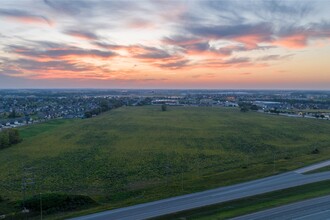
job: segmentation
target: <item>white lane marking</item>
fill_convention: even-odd
[[[302,220],[306,219],[304,220],[311,219],[318,219],[316,218],[309,218],[315,216],[329,212],[329,217],[328,217],[325,219],[323,217],[323,220],[328,220],[330,219],[330,210],[326,210],[324,211],[323,211],[311,214],[296,218],[293,219],[296,220]]]

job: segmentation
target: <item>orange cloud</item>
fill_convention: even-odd
[[[53,26],[54,24],[54,23],[48,20],[42,19],[44,18],[34,17],[7,17],[8,20],[11,20],[17,22],[28,24],[43,24],[41,25],[48,24],[49,26]]]
[[[149,21],[144,20],[140,19],[137,19],[133,20],[129,22],[128,21],[127,27],[131,28],[140,29],[147,29],[154,28],[155,26],[155,24]]]
[[[246,48],[247,49],[251,50],[257,48],[259,43],[264,41],[264,36],[263,36],[256,34],[252,34],[248,35],[245,35],[237,37],[232,38],[232,40],[239,42],[244,44]]]
[[[303,34],[297,34],[293,35],[282,37],[277,40],[273,42],[274,45],[281,46],[289,48],[298,49],[306,47],[308,43],[308,36],[307,36]]]

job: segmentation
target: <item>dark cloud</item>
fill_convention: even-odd
[[[124,48],[127,48],[127,46],[117,45],[116,44],[112,44],[101,42],[93,42],[93,44],[101,48],[105,49],[116,50]]]
[[[64,45],[60,43],[57,43],[49,41],[32,41],[26,40],[27,43],[24,45],[27,45],[31,47],[32,48],[49,49],[55,49],[59,48],[68,47],[67,45]],[[12,48],[17,48],[23,50],[27,49],[27,46],[16,46],[18,45],[11,47]]]
[[[240,46],[234,45],[236,46],[228,46],[222,47],[215,51],[218,51],[216,52],[220,54],[229,56],[232,55],[233,52],[240,51],[245,51],[247,50],[245,46]]]
[[[206,0],[201,2],[201,6],[204,10],[209,12],[216,16],[219,22],[234,25],[246,23],[251,23],[251,21],[255,21],[256,17],[261,22],[267,21],[281,25],[286,24],[295,24],[299,25],[307,16],[313,15],[316,10],[314,2],[310,1],[294,0],[287,1],[285,0],[268,0],[264,1],[260,0],[256,1],[235,1],[213,0]]]
[[[95,34],[91,32],[82,30],[67,30],[65,31],[64,32],[64,33],[69,35],[75,37],[81,38],[89,40],[97,40],[98,38],[99,37]]]
[[[328,22],[324,22],[320,23],[312,23],[304,25],[299,26],[289,25],[280,29],[274,38],[274,44],[290,48],[303,48],[308,46],[311,41],[311,40],[320,39],[325,39],[330,38],[330,23]]]
[[[320,23],[313,23],[305,25],[298,26],[290,25],[281,28],[277,33],[278,37],[283,37],[295,35],[301,35],[312,38],[326,38],[330,37],[330,23],[328,22],[324,22]]]
[[[14,76],[15,75],[21,75],[22,73],[23,72],[16,69],[11,69],[10,67],[4,66],[4,67],[0,69],[0,73],[3,74]]]
[[[218,20],[226,23],[233,24],[241,24],[247,19],[240,13],[240,9],[244,8],[243,7],[238,1],[228,1],[220,0],[222,1],[216,0],[208,0],[202,2],[201,7],[205,10],[210,11],[208,12],[214,14],[217,16]]]
[[[295,54],[289,54],[287,55],[269,55],[258,58],[257,61],[271,61],[280,60],[287,59],[293,56]]]
[[[121,45],[111,44],[100,42],[94,42],[93,44],[105,49],[109,49],[114,50],[124,49],[128,51],[132,57],[140,59],[166,59],[174,57],[168,52],[166,50],[154,47],[150,47],[141,45],[131,45],[125,46],[127,45]]]
[[[186,60],[181,60],[170,62],[159,64],[155,64],[159,67],[162,68],[175,69],[179,69],[190,65],[189,64],[190,61],[185,59]]]
[[[93,69],[90,67],[84,66],[80,63],[67,61],[66,60],[46,61],[43,62],[30,59],[18,59],[16,60],[8,60],[9,65],[3,65],[6,67],[1,71],[8,73],[13,70],[19,72],[16,68],[16,70],[12,69],[12,67],[15,67],[21,70],[36,71],[58,70],[69,71],[89,71]]]
[[[242,57],[236,58],[237,57],[226,60],[223,62],[222,63],[227,65],[230,64],[237,64],[246,63],[250,62],[251,59],[247,57]]]
[[[193,37],[189,37],[180,35],[173,35],[175,36],[168,37],[164,37],[162,41],[163,43],[168,44],[181,46],[195,42],[197,42],[201,41],[201,39]]]
[[[77,0],[44,0],[45,4],[57,12],[71,16],[82,18],[86,18],[86,16],[93,16],[104,15],[109,14],[116,17],[120,15],[126,14],[128,15],[133,14],[132,11],[138,11],[143,9],[143,4],[141,4],[137,1],[111,1],[107,0],[103,1]]]
[[[228,56],[232,54],[233,51],[243,50],[246,47],[242,46],[228,47],[223,47],[219,49],[212,48],[209,43],[209,41],[202,38],[198,38],[190,37],[192,38],[181,36],[175,36],[171,37],[167,37],[163,39],[164,44],[174,45],[179,47],[185,52],[189,54],[190,53],[202,53],[207,51],[216,53]]]
[[[184,46],[185,49],[189,51],[189,50],[196,51],[205,51],[210,50],[210,47],[209,42],[197,42],[199,43],[195,43]]]
[[[252,62],[251,58],[247,57],[232,57],[234,58],[226,59],[227,60],[219,59],[207,59],[198,63],[198,66],[206,67],[219,68],[225,68],[235,66],[239,66],[237,67],[244,66],[244,67],[247,66],[253,65],[256,63]]]
[[[273,33],[272,26],[270,23],[261,23],[259,24],[243,24],[235,25],[227,26],[229,25],[205,26],[199,26],[197,25],[192,27],[188,27],[187,30],[191,32],[193,34],[200,37],[206,37],[216,39],[230,39],[234,37],[240,37],[250,35],[256,35],[260,36],[262,40],[267,41],[269,41],[272,34]]]
[[[188,53],[197,53],[210,52],[214,54],[215,55],[217,54],[221,56],[229,56],[236,52],[254,50],[265,50],[270,49],[276,47],[274,46],[263,46],[255,45],[252,47],[247,47],[243,44],[236,44],[228,45],[217,47],[211,47],[211,46],[208,40],[206,40],[201,36],[200,38],[192,37],[191,38],[182,36],[175,36],[171,37],[167,37],[163,39],[163,43],[171,45],[177,46],[183,50],[180,51]]]
[[[17,19],[21,19],[24,23],[24,21],[29,22],[44,22],[48,24],[49,25],[53,24],[52,23],[47,17],[39,15],[35,15],[25,11],[13,9],[0,9],[0,16],[8,17]]]
[[[44,0],[44,3],[50,7],[58,12],[66,14],[75,15],[82,13],[84,11],[89,10],[87,9],[91,10],[93,6],[93,2],[92,1],[76,0],[71,1],[61,0],[55,0],[57,1],[51,0]]]
[[[130,51],[133,53],[133,57],[140,59],[165,59],[170,58],[173,56],[166,51],[158,48],[153,47],[141,46],[131,46],[132,48],[136,48]]]
[[[9,49],[10,52],[29,57],[34,58],[32,57],[39,58],[55,58],[69,56],[86,56],[106,58],[112,57],[117,55],[116,53],[109,51],[102,51],[93,49],[91,50],[83,49],[76,47],[69,47],[66,49],[59,49],[61,48],[65,48],[65,44],[64,46],[57,49],[38,49],[40,50],[25,47],[21,46],[10,46]]]
[[[298,1],[290,0],[292,1],[274,0],[263,1],[257,2],[257,4],[253,4],[258,11],[256,15],[265,20],[269,20],[274,22],[278,21],[279,22],[283,22],[283,21],[287,24],[298,24],[308,16],[314,12],[315,12],[315,7],[311,2],[305,1]]]
[[[193,21],[187,20],[181,24],[177,30],[190,37],[174,37],[163,39],[167,44],[177,44],[183,47],[187,47],[186,40],[190,40],[194,38],[206,40],[229,40],[241,43],[246,47],[236,48],[239,51],[259,49],[259,43],[272,43],[287,37],[300,35],[300,38],[288,39],[295,42],[282,43],[281,46],[296,48],[307,46],[310,39],[323,38],[329,37],[329,25],[321,20],[312,22],[313,18],[306,24],[306,18],[311,15],[315,15],[316,7],[319,5],[306,1],[298,1],[294,0],[290,1],[277,0],[257,1],[245,1],[241,2],[235,1],[208,0],[199,2],[200,9],[213,16],[206,16],[198,15],[195,11],[190,13],[189,17],[194,17]],[[225,47],[225,50],[219,51],[220,54],[226,54],[230,55],[234,50]],[[210,50],[213,48],[208,48],[196,47],[196,49],[202,51]],[[194,42],[198,47],[200,42]]]

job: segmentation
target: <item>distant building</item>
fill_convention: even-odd
[[[152,105],[160,105],[164,104],[169,105],[180,105],[178,100],[172,99],[155,99],[157,100],[153,100],[152,103],[151,101]]]
[[[225,107],[238,107],[239,105],[237,103],[233,102],[226,101],[224,104]]]
[[[282,103],[280,102],[263,101],[256,101],[252,104],[258,105],[257,106],[262,108],[265,109],[271,109],[280,108],[282,107]]]

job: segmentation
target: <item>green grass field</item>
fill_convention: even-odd
[[[0,151],[0,196],[11,201],[22,199],[21,189],[23,166],[34,168],[35,189],[28,190],[27,195],[40,193],[53,192],[88,195],[107,208],[112,208],[154,200],[171,196],[193,192],[262,177],[289,170],[330,158],[330,121],[283,117],[252,112],[242,113],[238,109],[197,107],[168,107],[168,111],[162,112],[159,106],[149,106],[145,107],[123,107],[91,119],[77,120],[56,120],[19,129],[23,138],[22,143]],[[315,147],[320,150],[320,154],[310,154]]]

